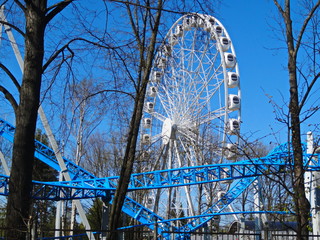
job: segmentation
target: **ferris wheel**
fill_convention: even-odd
[[[241,96],[239,71],[235,52],[230,37],[222,24],[212,16],[200,14],[189,14],[183,16],[174,23],[157,51],[148,86],[141,129],[141,153],[139,163],[143,167],[142,171],[148,171],[218,163],[235,159],[241,120],[240,107]],[[223,194],[229,186],[231,182],[223,182],[218,184],[212,184],[208,186],[187,186],[181,189],[170,188],[165,190],[154,190],[145,194],[146,204],[159,214],[163,214],[167,218],[176,218],[188,215],[197,215]]]

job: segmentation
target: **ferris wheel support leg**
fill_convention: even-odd
[[[312,234],[315,235],[320,235],[320,188],[319,190],[320,184],[320,176],[319,172],[313,171],[315,172],[311,172],[311,178],[310,201],[311,208],[312,224]]]
[[[320,235],[320,173],[316,171],[309,171],[305,173],[305,187],[306,195],[309,201],[311,206],[312,226],[312,230],[313,235]],[[307,154],[313,154],[318,151],[316,150],[318,149],[314,149],[314,143],[313,136],[312,132],[308,132],[307,135]]]
[[[57,200],[56,209],[55,226],[55,238],[59,238],[61,235],[61,225],[62,209],[62,200],[58,201]],[[59,176],[59,181],[60,181],[64,180],[62,178],[62,174],[60,171]]]
[[[260,189],[259,178],[253,182],[254,188],[254,209],[256,212],[259,212],[261,209],[260,191]],[[259,214],[255,214],[255,231],[256,235],[255,240],[260,240],[261,238],[262,223],[261,222],[261,215],[258,213]]]
[[[102,240],[106,240],[107,236],[107,234],[109,223],[110,205],[109,203],[111,198],[102,198],[103,205],[102,208],[102,219],[101,228],[102,232],[101,237]]]
[[[4,156],[2,152],[0,150],[0,154],[1,164],[5,172],[5,174],[9,176],[10,174],[9,168]]]
[[[38,110],[39,115],[44,128],[47,134],[50,143],[54,151],[55,155],[57,159],[63,176],[66,181],[71,181],[71,178],[65,163],[62,157],[62,154],[60,150],[53,134],[47,118],[41,105]],[[80,218],[85,227],[87,236],[88,236],[88,239],[94,239],[93,233],[91,232],[91,228],[88,220],[85,214],[85,212],[80,200],[74,200],[76,207],[78,210]]]
[[[244,239],[245,227],[245,220],[244,216],[241,216],[240,219],[240,226],[239,233],[242,235],[239,235],[239,239],[242,240]]]

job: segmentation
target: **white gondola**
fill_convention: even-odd
[[[227,133],[230,135],[237,135],[239,133],[240,129],[240,123],[238,119],[234,119],[233,118],[229,119],[229,121],[227,125]]]
[[[169,39],[169,43],[171,46],[175,46],[178,42],[178,36],[174,34],[171,34]]]
[[[154,103],[152,102],[147,102],[146,105],[146,109],[148,113],[152,113],[154,110]]]
[[[225,63],[227,68],[231,68],[235,67],[236,63],[236,58],[234,54],[230,53],[225,53],[224,57]]]
[[[238,73],[234,72],[228,72],[228,84],[227,84],[229,88],[234,88],[239,86],[240,77],[239,77]]]
[[[212,28],[210,33],[211,39],[215,40],[221,36],[222,36],[223,32],[223,27],[219,25],[214,25],[216,26],[212,26],[214,27]]]
[[[201,16],[200,18],[200,15],[197,19],[197,27],[203,28],[205,24],[205,19]]]
[[[143,120],[143,124],[144,128],[151,128],[151,124],[152,122],[151,118],[144,118]]]
[[[145,144],[150,144],[151,142],[151,138],[149,134],[143,134],[142,139],[142,143]]]
[[[211,18],[207,18],[205,19],[204,30],[210,32],[214,29],[215,20],[214,19],[210,17]]]
[[[198,16],[196,15],[192,15],[190,18],[191,27],[197,27],[197,22]]]
[[[188,18],[184,18],[183,21],[183,28],[185,31],[189,31],[191,29],[192,25],[192,20],[189,16]]]
[[[179,24],[179,26],[178,24],[175,30],[175,35],[179,37],[181,37],[183,34],[183,25]]]
[[[228,110],[235,111],[235,110],[239,110],[240,108],[240,97],[237,95],[233,94],[229,94],[228,99]]]
[[[172,53],[172,49],[171,45],[167,44],[165,44],[161,46],[161,53],[165,56],[170,57]]]
[[[223,27],[219,25],[215,25],[214,28],[215,33],[219,36],[221,36],[223,33]]]
[[[226,193],[227,192],[221,191],[219,192],[218,193],[218,199],[221,199],[222,201],[226,201],[227,199],[226,195],[225,197]]]
[[[237,145],[235,144],[229,143],[225,145],[227,146],[226,147],[224,152],[225,154],[226,159],[229,160],[235,160],[237,156]]]
[[[148,90],[148,96],[151,97],[156,97],[157,93],[157,87],[153,86],[150,86]]]
[[[226,52],[225,51],[229,50],[229,49],[231,45],[231,41],[226,37],[220,37],[220,39],[219,37],[220,43],[222,50],[222,51]]]
[[[162,72],[158,71],[154,71],[152,74],[151,81],[157,83],[159,83],[163,74]]]
[[[156,60],[156,66],[161,69],[164,69],[166,66],[167,61],[165,57],[158,57]]]

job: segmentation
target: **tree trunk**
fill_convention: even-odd
[[[157,5],[157,13],[151,16],[155,20],[152,30],[150,39],[147,48],[143,40],[147,35],[140,36],[139,32],[136,30],[135,21],[130,21],[136,37],[140,54],[138,75],[137,92],[132,118],[131,119],[126,150],[122,166],[118,185],[114,197],[109,219],[109,229],[111,232],[108,238],[110,240],[117,240],[117,234],[115,231],[119,226],[121,213],[126,195],[135,158],[136,148],[140,124],[143,113],[144,100],[147,86],[152,66],[154,55],[156,42],[163,4],[163,0],[158,0]],[[145,17],[143,17],[144,21],[142,25],[146,28],[150,16],[148,11]],[[132,16],[130,16],[130,11],[128,11],[130,19],[132,20]]]
[[[39,99],[41,83],[43,55],[44,53],[44,31],[45,27],[44,20],[44,10],[46,7],[46,0],[41,1],[26,1],[25,16],[26,14],[26,23],[24,69],[23,78],[20,93],[19,105],[16,114],[16,129],[14,138],[12,163],[9,187],[10,187],[10,193],[8,198],[7,209],[6,222],[8,230],[6,232],[6,239],[25,240],[27,235],[28,227],[31,221],[30,217],[32,199],[30,194],[32,189],[32,173],[34,157],[34,141],[37,117],[37,112],[39,105]]]
[[[307,198],[305,193],[304,176],[305,171],[303,167],[303,153],[301,143],[301,134],[300,125],[299,108],[298,95],[297,80],[296,76],[294,59],[290,59],[289,65],[290,77],[290,103],[291,125],[292,142],[294,158],[294,181],[293,185],[294,189],[294,197],[297,225],[297,235],[298,239],[307,239],[308,237],[309,230],[308,230],[310,214],[310,204]]]
[[[303,152],[301,144],[300,114],[299,97],[299,90],[297,80],[297,54],[300,46],[295,46],[294,41],[292,23],[291,17],[290,0],[285,0],[285,10],[283,14],[286,26],[286,36],[288,51],[288,67],[289,77],[290,97],[289,110],[291,122],[291,137],[294,161],[294,177],[293,182],[294,198],[297,226],[297,239],[308,239],[309,230],[310,204],[305,194],[304,175],[305,171],[303,167]]]
[[[115,195],[113,200],[113,204],[111,208],[109,226],[109,231],[115,231],[119,226],[122,207],[124,203],[124,199],[125,199],[132,170],[135,157],[137,138],[139,131],[139,127],[142,115],[143,106],[144,102],[145,90],[144,88],[143,93],[144,94],[140,93],[136,100],[132,119],[130,125],[130,130],[128,138],[128,146],[127,146],[120,175],[119,181]],[[116,232],[111,232],[109,240],[116,240],[117,236]]]

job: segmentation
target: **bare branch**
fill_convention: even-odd
[[[14,0],[15,4],[16,3],[24,12],[26,8],[25,7],[19,0]]]
[[[141,44],[141,40],[139,34],[139,30],[135,23],[134,24],[133,15],[131,11],[130,7],[128,3],[126,3],[128,15],[130,20],[131,26],[133,30],[138,46],[141,46],[142,42]]]
[[[13,29],[17,31],[19,33],[24,37],[25,37],[25,34],[21,29],[14,25],[5,21],[1,20],[0,19],[0,24],[2,24],[8,26]]]
[[[16,87],[19,92],[20,90],[20,85],[16,78],[14,76],[8,68],[1,63],[0,64],[0,68],[9,76],[13,83]]]
[[[280,12],[284,19],[284,15],[285,13],[281,6],[278,2],[277,0],[274,0],[274,3],[278,9],[279,13]]]
[[[112,2],[120,3],[130,5],[141,8],[144,8],[150,10],[154,10],[158,11],[161,9],[159,9],[157,5],[157,7],[153,7],[149,5],[143,5],[141,4],[128,1],[116,0],[109,0]],[[180,14],[184,15],[183,14],[191,13],[190,12],[178,11],[171,10],[162,8],[161,11],[166,12]]]
[[[93,97],[100,94],[107,93],[118,93],[126,95],[132,98],[133,100],[134,98],[135,97],[131,94],[130,93],[119,90],[114,89],[112,90],[104,90],[98,91],[94,93],[88,95],[84,98],[81,101],[78,105],[78,107],[84,102]]]
[[[320,76],[320,71],[313,79],[310,84],[307,88],[307,90],[302,99],[299,106],[299,112],[301,111],[311,91],[314,85]]]
[[[47,68],[56,58],[56,57],[66,49],[68,49],[72,52],[70,48],[69,49],[70,44],[76,41],[83,41],[99,47],[101,48],[110,49],[115,49],[114,47],[107,45],[105,45],[95,42],[82,38],[76,38],[72,39],[68,42],[65,45],[55,52],[54,53],[43,66],[43,73]]]
[[[51,6],[52,7],[47,8],[46,12],[48,13],[45,18],[45,22],[48,23],[59,13],[71,3],[75,0],[65,0],[63,1],[58,3]]]
[[[294,54],[296,55],[298,51],[301,44],[302,39],[306,28],[309,22],[313,16],[313,15],[318,8],[319,8],[320,4],[320,0],[318,0],[318,1],[313,7],[309,13],[306,19],[305,19],[300,31],[299,35],[297,39],[295,50]]]
[[[18,106],[18,105],[15,99],[11,93],[4,87],[1,84],[0,86],[0,92],[2,92],[7,100],[8,100],[13,108],[15,113],[16,113]]]
[[[8,1],[9,0],[5,0],[4,2],[0,4],[0,8],[4,7],[5,5]]]

